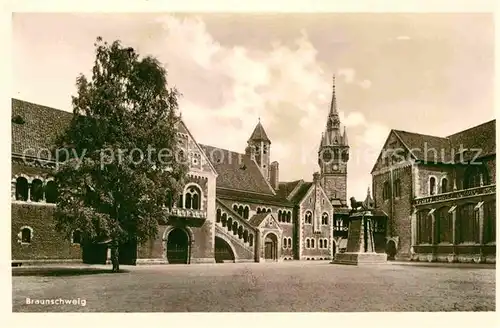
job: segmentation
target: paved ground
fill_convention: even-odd
[[[283,262],[285,263],[196,265],[123,266],[121,273],[111,274],[109,266],[45,268],[14,268],[13,285],[13,311],[29,312],[60,311],[83,312],[159,312],[253,311],[272,312],[295,311],[336,311],[340,312],[361,311],[495,311],[495,269],[491,266],[417,266],[390,264],[376,267],[361,267],[334,265],[324,262]],[[26,304],[26,298],[43,300],[48,299],[74,299],[81,305],[44,305]]]

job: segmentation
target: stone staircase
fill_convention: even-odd
[[[238,214],[218,200],[217,199],[216,206],[217,211],[216,218],[216,232],[226,237],[232,244],[236,253],[235,256],[238,260],[247,261],[254,260],[255,252],[255,240],[256,232],[255,228],[248,223],[248,221],[243,218]]]

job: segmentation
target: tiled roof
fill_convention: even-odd
[[[410,150],[417,160],[425,160],[429,162],[434,162],[451,161],[450,143],[449,139],[435,136],[421,134],[398,130],[392,130],[401,140],[409,150]],[[445,158],[441,158],[441,154],[443,154]],[[436,152],[430,150],[435,148]]]
[[[274,195],[273,190],[265,179],[256,163],[250,159],[249,155],[239,153],[211,146],[199,144],[205,153],[219,175],[217,179],[217,187],[259,193],[269,195]]]
[[[248,222],[254,227],[258,227],[269,214],[270,213],[258,213],[260,214],[256,214],[251,217]]]
[[[313,183],[311,182],[303,182],[299,187],[296,193],[292,196],[291,201],[296,204],[298,204],[303,198],[309,190],[311,187]]]
[[[452,162],[462,146],[466,149],[482,149],[480,157],[496,154],[496,120],[493,120],[479,125],[446,137],[440,137],[409,132],[398,130],[392,130],[412,153],[416,159],[429,162]]]
[[[259,121],[254,130],[251,136],[250,136],[249,140],[256,141],[266,141],[270,143],[272,143],[271,142],[266,133],[262,125]]]
[[[63,133],[73,117],[73,113],[60,110],[28,102],[12,98],[12,127],[11,131],[12,135],[11,152],[17,154],[23,154],[24,151],[29,149],[26,155],[36,156],[42,159],[49,159],[49,154],[48,150],[52,151],[54,147],[57,136]]]
[[[481,152],[480,157],[496,154],[496,120],[493,120],[482,124],[449,136],[448,137],[451,142],[452,147],[457,151],[463,146],[463,148],[474,149],[480,148]]]
[[[277,195],[278,195],[284,198],[288,197],[290,194],[295,188],[302,180],[295,180],[297,181],[287,182],[279,182],[279,187],[276,191]]]
[[[292,207],[294,204],[285,198],[278,195],[271,195],[231,189],[221,188],[219,186],[219,179],[222,175],[218,175],[217,188],[216,192],[218,197],[225,199],[243,201],[251,203],[266,205],[272,205]]]

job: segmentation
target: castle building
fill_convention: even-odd
[[[446,137],[439,137],[397,130],[391,130],[371,173],[375,205],[378,210],[384,212],[387,216],[385,243],[390,258],[420,261],[473,262],[495,262],[496,246],[496,163],[495,120],[493,120]]]
[[[244,154],[198,143],[182,121],[176,127],[182,150],[189,157],[189,172],[183,193],[177,203],[164,207],[169,219],[158,221],[159,234],[147,243],[139,245],[132,240],[120,246],[120,262],[124,264],[147,263],[171,263],[255,262],[293,260],[329,260],[345,243],[348,211],[346,203],[348,146],[346,130],[341,131],[334,87],[331,106],[318,155],[320,170],[312,175],[312,181],[300,180],[289,182],[279,180],[279,162],[271,162],[272,154],[271,142],[260,120],[250,135]],[[75,230],[70,237],[63,236],[56,231],[53,217],[58,190],[51,176],[56,164],[51,152],[58,133],[63,132],[73,117],[71,113],[16,99],[12,99],[12,263],[25,263],[71,261],[82,261],[86,263],[106,263],[110,257],[108,245],[88,242],[82,239],[81,231]]]

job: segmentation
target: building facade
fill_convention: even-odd
[[[496,236],[496,165],[495,120],[494,120],[446,137],[438,137],[397,130],[391,130],[372,172],[373,189],[376,208],[387,214],[386,249],[390,257],[420,261],[477,262],[495,262]]]
[[[120,262],[124,264],[147,263],[180,263],[253,262],[295,260],[329,260],[339,248],[341,236],[334,236],[336,226],[340,226],[348,213],[346,203],[348,145],[346,130],[341,135],[334,89],[329,114],[319,153],[320,172],[313,174],[311,182],[300,180],[289,182],[279,181],[279,162],[271,162],[272,152],[271,142],[259,120],[249,139],[244,154],[198,143],[183,122],[179,123],[177,130],[182,149],[189,159],[189,172],[183,193],[177,203],[164,207],[169,219],[158,221],[158,235],[146,243],[139,245],[133,241],[120,245]],[[12,99],[12,262],[19,263],[82,261],[89,263],[106,263],[110,257],[108,244],[87,243],[82,240],[80,230],[73,231],[71,236],[62,236],[56,231],[53,215],[57,198],[57,188],[51,177],[56,165],[49,150],[53,148],[55,138],[71,121],[74,114],[20,100]]]

